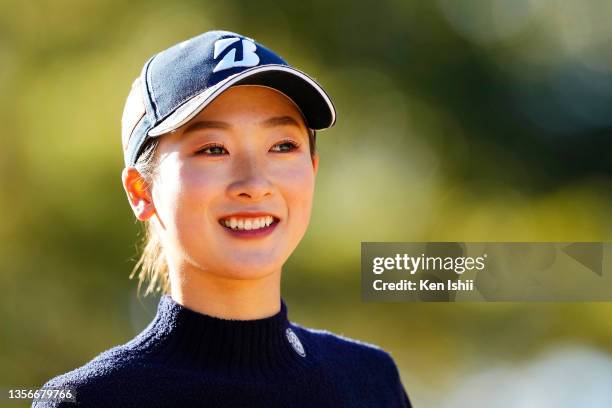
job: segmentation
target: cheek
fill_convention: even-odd
[[[282,175],[283,194],[287,202],[288,206],[289,217],[301,222],[307,224],[309,219],[314,191],[314,172],[311,164],[308,161],[305,165],[288,169]]]
[[[207,209],[212,198],[217,190],[221,187],[215,183],[216,178],[191,168],[178,166],[164,174],[162,181],[163,186],[158,192],[158,200],[161,204],[160,218],[165,225],[165,229],[180,241],[185,241],[195,231],[201,234],[201,229],[207,215]]]
[[[178,182],[180,186],[176,211],[177,220],[181,222],[181,226],[187,230],[192,229],[197,229],[201,233],[202,224],[206,221],[213,199],[218,196],[223,190],[223,185],[220,183],[221,177],[210,172],[205,172],[199,169],[193,167],[189,168],[185,167],[178,175]]]

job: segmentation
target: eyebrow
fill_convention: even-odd
[[[273,117],[263,121],[260,124],[260,126],[265,127],[269,127],[282,126],[286,125],[298,127],[299,128],[300,126],[296,120],[292,117],[288,116],[280,116],[278,117]]]
[[[229,123],[221,121],[214,121],[202,120],[193,123],[186,128],[183,133],[184,134],[198,130],[205,129],[229,129],[232,127]],[[279,126],[294,126],[300,128],[299,124],[293,117],[289,116],[278,116],[269,118],[259,123],[260,126],[267,128]]]

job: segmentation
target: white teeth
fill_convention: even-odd
[[[232,217],[222,220],[222,222],[226,227],[231,228],[235,230],[254,230],[270,226],[274,222],[274,218],[271,216],[262,216],[264,217],[250,218],[244,218],[244,219]]]

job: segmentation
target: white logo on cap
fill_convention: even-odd
[[[286,331],[286,336],[289,342],[292,346],[294,349],[300,356],[305,357],[306,354],[304,348],[296,334],[295,334],[291,328],[287,328]]]
[[[242,39],[242,60],[236,60],[236,47],[232,48],[217,64],[213,70],[213,73],[235,67],[249,67],[257,65],[260,61],[259,56],[254,52],[257,48],[253,40],[249,39]],[[231,45],[241,40],[240,38],[236,37],[218,39],[214,45],[214,52],[213,59],[217,59],[223,51]]]

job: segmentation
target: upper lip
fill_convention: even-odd
[[[264,211],[242,211],[221,216],[218,220],[222,220],[234,217],[235,218],[253,218],[267,216],[272,216],[277,222],[280,218],[272,213]]]

